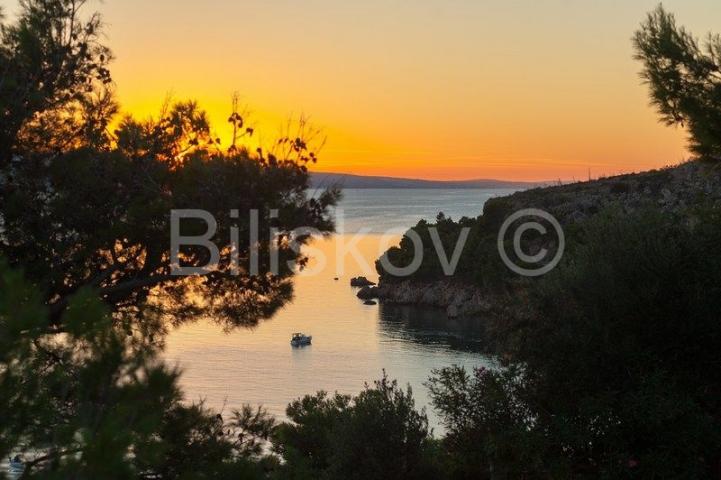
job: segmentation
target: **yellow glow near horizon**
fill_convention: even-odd
[[[248,105],[262,142],[270,142],[289,115],[305,113],[327,133],[328,141],[316,170],[442,179],[494,178],[528,180],[571,179],[648,169],[677,163],[686,157],[684,132],[660,125],[637,75],[641,66],[632,59],[631,35],[657,1],[523,0],[380,1],[344,2],[339,0],[269,1],[109,0],[102,2],[90,1],[86,8],[100,10],[106,22],[107,42],[116,55],[112,70],[122,108],[139,117],[156,113],[169,92],[177,99],[196,99],[209,113],[216,130],[227,143],[231,93],[239,91],[243,103]],[[721,4],[716,0],[669,0],[663,5],[699,37],[721,28]],[[4,1],[11,12],[16,3]]]

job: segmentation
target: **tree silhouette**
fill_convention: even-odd
[[[309,183],[306,164],[317,160],[307,123],[299,122],[295,136],[282,138],[278,145],[292,145],[277,152],[255,154],[234,144],[226,150],[213,135],[205,112],[194,102],[166,103],[158,118],[142,122],[126,116],[111,133],[107,128],[116,110],[108,87],[112,84],[106,67],[112,53],[98,42],[102,24],[97,13],[80,22],[78,10],[83,2],[68,0],[28,0],[22,3],[20,16],[14,24],[2,26],[3,77],[0,86],[0,103],[4,117],[0,142],[0,161],[3,166],[0,212],[0,252],[13,266],[22,266],[29,278],[40,286],[51,313],[50,331],[63,331],[60,320],[71,295],[85,287],[95,288],[111,310],[139,318],[154,313],[165,314],[177,322],[203,313],[231,325],[249,325],[269,316],[292,295],[289,261],[305,261],[292,247],[291,230],[304,225],[328,232],[333,228],[327,209],[337,201],[339,192],[331,189],[311,199],[306,193]],[[220,250],[220,267],[204,276],[185,278],[172,275],[170,248],[170,216],[172,209],[201,209],[210,212],[219,224],[213,240]],[[210,256],[206,248],[189,246],[180,251],[183,265],[203,267]],[[250,210],[258,210],[257,272],[250,273]],[[183,235],[203,233],[207,227],[203,222],[188,220],[181,225]],[[270,250],[278,252],[279,270],[271,273]],[[231,233],[236,228],[240,242],[236,250],[231,244]],[[233,269],[232,260],[237,259],[242,269]]]
[[[636,58],[643,62],[644,68],[641,75],[650,88],[652,104],[657,108],[663,121],[668,124],[679,124],[688,128],[692,151],[700,156],[721,161],[721,35],[709,34],[703,46],[685,28],[677,26],[674,15],[667,12],[659,5],[647,18],[633,38],[636,51]]]
[[[317,154],[306,123],[298,124],[290,155],[253,153],[238,144],[226,150],[212,133],[206,114],[195,102],[166,103],[157,118],[139,121],[129,116],[113,122],[116,111],[108,65],[113,55],[100,43],[102,22],[96,13],[82,20],[82,0],[23,0],[16,20],[10,23],[0,15],[0,405],[0,455],[26,452],[26,478],[253,478],[261,472],[252,458],[260,455],[275,423],[264,411],[243,407],[226,419],[200,404],[186,404],[177,383],[179,372],[164,365],[159,358],[169,318],[176,323],[203,314],[232,326],[251,325],[273,314],[292,294],[292,266],[305,261],[293,244],[308,239],[291,235],[296,226],[310,226],[327,233],[333,229],[328,210],[340,194],[332,189],[310,198],[307,165]],[[220,252],[220,266],[206,275],[172,276],[170,217],[173,209],[204,209],[218,220],[213,239]],[[184,246],[179,253],[182,265],[204,267],[210,254],[202,247]],[[183,236],[204,232],[208,225],[191,219],[180,224]],[[250,210],[258,211],[258,239],[250,239]],[[251,272],[251,247],[257,249],[257,272]],[[278,251],[278,270],[271,269],[270,250]],[[232,245],[232,234],[236,233],[240,243]]]

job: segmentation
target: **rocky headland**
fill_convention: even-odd
[[[483,215],[472,221],[482,224],[489,237],[509,215],[521,209],[536,208],[545,210],[558,219],[566,231],[574,231],[572,225],[579,225],[603,211],[612,210],[614,215],[624,215],[643,208],[667,212],[683,212],[685,219],[692,224],[694,220],[693,207],[699,205],[721,208],[721,167],[699,161],[690,161],[680,165],[651,171],[541,188],[536,188],[489,200],[484,207]],[[499,295],[498,291],[462,275],[448,277],[441,275],[403,278],[393,278],[381,271],[378,286],[367,286],[357,293],[362,300],[376,298],[385,303],[425,306],[445,309],[449,318],[460,317],[491,316],[508,307],[509,294]],[[477,261],[473,253],[462,261],[467,262]]]

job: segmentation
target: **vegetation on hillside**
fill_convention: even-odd
[[[495,348],[506,367],[500,371],[465,372],[457,368],[443,369],[429,382],[436,407],[441,411],[450,432],[444,441],[458,460],[459,478],[478,478],[479,472],[495,472],[495,478],[716,478],[721,471],[721,413],[718,352],[721,347],[721,325],[718,321],[721,273],[721,225],[718,210],[698,212],[695,226],[688,225],[688,216],[663,215],[651,210],[625,216],[612,212],[600,215],[584,225],[583,239],[558,268],[528,288],[523,312],[505,317],[495,325]]]
[[[452,251],[463,227],[471,230],[453,280],[476,285],[507,304],[485,320],[492,337],[489,348],[502,361],[502,369],[468,372],[456,367],[440,370],[428,381],[436,407],[449,431],[442,443],[452,478],[715,478],[721,475],[721,407],[719,403],[721,332],[719,316],[721,177],[716,166],[721,138],[718,122],[721,111],[719,36],[710,36],[705,50],[660,7],[650,14],[633,39],[651,95],[665,122],[682,124],[689,129],[691,148],[700,158],[675,168],[523,192],[487,201],[482,216],[454,221],[439,214],[436,223],[421,222],[412,229],[424,242],[424,259],[420,269],[409,278],[420,283],[446,278],[430,237],[435,227],[447,253]],[[567,252],[554,271],[541,278],[520,277],[504,267],[498,256],[497,235],[501,225],[510,214],[530,206],[551,212],[564,226]],[[414,245],[408,235],[385,254],[394,266],[406,266],[414,256]],[[526,233],[522,250],[532,253],[542,246],[553,250],[555,239]],[[376,263],[385,285],[401,280]],[[509,252],[512,239],[505,239]]]
[[[690,166],[680,170],[668,169],[634,175],[626,175],[594,182],[531,190],[514,195],[489,200],[484,207],[483,215],[473,219],[465,218],[454,221],[440,214],[436,223],[421,222],[413,228],[424,242],[424,262],[412,278],[420,281],[439,278],[444,275],[429,232],[430,228],[436,228],[446,252],[453,251],[461,229],[468,227],[470,232],[455,278],[491,288],[501,287],[506,280],[515,280],[497,256],[496,236],[503,221],[518,209],[533,207],[549,211],[565,225],[572,245],[576,229],[574,225],[608,207],[637,208],[669,203],[667,197],[679,196],[682,204],[695,203],[711,193],[717,201],[721,183],[717,169]],[[643,65],[641,76],[648,85],[652,104],[657,108],[663,122],[684,127],[688,130],[690,147],[700,160],[711,160],[713,166],[721,157],[721,35],[709,34],[703,46],[687,29],[677,25],[674,15],[659,6],[647,17],[633,37],[636,57]],[[406,236],[398,247],[391,248],[386,254],[393,265],[400,267],[410,264],[414,254],[412,241]],[[394,281],[393,276],[378,262],[377,269],[385,281]],[[543,239],[525,237],[526,247],[541,246]],[[674,180],[674,172],[687,176]],[[514,257],[515,263],[524,264],[521,260]],[[702,180],[709,185],[698,185]]]
[[[265,250],[260,250],[260,275],[230,269],[228,259],[237,255],[242,263],[251,257],[250,241],[230,249],[232,227],[247,241],[249,210],[258,208],[261,236],[273,225],[281,232],[281,260],[303,261],[287,242],[287,232],[298,224],[331,231],[327,208],[338,198],[335,190],[309,199],[306,164],[316,159],[304,125],[297,134],[280,140],[275,152],[251,152],[234,143],[225,149],[215,137],[203,111],[192,101],[167,106],[156,120],[140,121],[127,117],[109,130],[116,112],[108,66],[113,55],[102,43],[100,16],[83,17],[82,0],[23,0],[18,18],[11,23],[0,15],[0,449],[0,456],[25,454],[25,478],[122,478],[177,479],[228,478],[328,479],[709,478],[721,477],[721,323],[717,322],[721,299],[721,234],[716,181],[693,183],[682,197],[668,190],[675,177],[671,170],[601,182],[533,191],[488,202],[481,217],[455,222],[439,214],[436,226],[447,253],[453,249],[461,227],[472,229],[457,279],[523,297],[522,308],[509,308],[491,329],[501,369],[469,372],[453,367],[436,371],[427,384],[448,434],[437,440],[430,432],[425,412],[416,410],[412,393],[384,376],[354,397],[320,392],[292,401],[282,424],[250,406],[222,414],[184,400],[176,372],[160,359],[166,320],[181,321],[204,312],[232,326],[252,324],[269,316],[291,296],[290,268],[271,276]],[[662,8],[652,13],[635,38],[652,94],[666,120],[687,123],[695,151],[711,159],[718,155],[719,41],[713,37],[705,54]],[[531,281],[514,278],[497,257],[496,236],[499,225],[519,205],[550,209],[564,221],[569,244],[564,260],[548,275]],[[214,242],[222,248],[221,268],[207,275],[182,279],[170,275],[169,214],[174,208],[203,208],[219,219]],[[415,278],[431,280],[443,274],[430,251]],[[190,246],[182,252],[185,265],[203,266],[209,252]],[[406,238],[388,254],[396,265],[408,262],[412,243]],[[429,223],[415,227],[430,248]],[[242,119],[235,111],[229,120],[242,133]],[[205,225],[190,223],[184,233],[203,232]],[[541,238],[529,238],[526,246],[543,245]]]

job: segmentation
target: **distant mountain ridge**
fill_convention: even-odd
[[[524,189],[548,185],[549,182],[525,182],[488,179],[456,180],[452,181],[431,180],[378,176],[367,176],[339,173],[311,172],[311,187],[319,188],[336,185],[346,188],[356,188],[360,189],[367,188],[428,188],[447,189],[451,188],[460,189],[495,188],[515,188]]]

